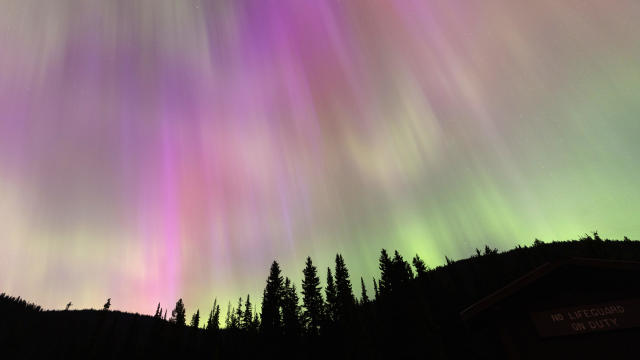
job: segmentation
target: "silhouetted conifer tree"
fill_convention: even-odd
[[[413,265],[416,270],[417,277],[420,277],[426,274],[427,270],[428,270],[426,265],[422,259],[416,254],[412,261]]]
[[[598,231],[594,231],[593,234],[593,239],[596,241],[602,241],[602,238],[599,236]]]
[[[209,314],[206,325],[206,329],[212,331],[218,331],[219,329],[219,306],[217,303],[217,297],[214,301],[213,306]]]
[[[279,265],[275,260],[271,266],[269,275],[267,279],[267,284],[263,293],[261,316],[261,331],[268,334],[273,334],[280,333],[282,326],[281,315],[280,311],[283,286],[283,279]]]
[[[170,321],[171,322],[175,323],[182,326],[186,325],[186,312],[182,299],[179,299],[173,311],[172,310],[172,315]]]
[[[108,298],[107,302],[103,305],[103,309],[104,311],[108,311],[110,309],[111,303],[111,298]]]
[[[365,284],[363,279],[361,276],[361,304],[366,305],[369,301],[369,299],[366,290]]]
[[[378,287],[380,295],[386,295],[392,292],[392,262],[385,249],[381,249],[381,254],[379,260],[379,268],[381,272],[381,277],[378,283]]]
[[[245,304],[245,309],[243,313],[243,318],[241,323],[241,327],[246,330],[254,330],[253,327],[253,320],[252,305],[250,301],[250,297],[248,293]]]
[[[348,318],[352,312],[355,301],[347,267],[341,254],[337,254],[335,261],[335,277],[337,301],[337,312],[338,318],[335,320],[339,321]]]
[[[260,328],[260,316],[258,311],[256,307],[254,305],[253,319],[252,323],[252,327],[255,331],[256,330]]]
[[[229,300],[228,305],[225,320],[225,327],[226,329],[230,329],[232,326],[232,316],[233,318],[232,311],[230,302]]]
[[[320,280],[317,274],[317,270],[315,266],[313,266],[311,258],[307,256],[306,265],[303,271],[302,289],[304,310],[303,315],[303,322],[308,333],[312,335],[318,334],[322,322],[323,310],[323,301],[320,284]]]
[[[69,302],[66,306],[65,311],[68,311],[72,305],[72,302]]]
[[[409,263],[404,260],[397,250],[394,253],[394,257],[392,261],[392,268],[393,266],[392,275],[392,281],[395,281],[394,287],[396,287],[407,282],[413,278],[413,272]]]
[[[379,291],[381,295],[389,294],[399,287],[406,283],[413,278],[413,272],[410,266],[396,250],[393,259],[390,259],[385,249],[382,249],[380,258],[379,259],[379,267],[381,271],[381,278],[378,284]]]
[[[0,317],[5,321],[9,321],[12,319],[16,319],[16,317],[22,319],[22,311],[29,311],[38,312],[42,311],[41,306],[26,301],[19,296],[17,297],[9,296],[4,293],[0,293]],[[16,313],[17,310],[20,314]],[[0,326],[0,331],[2,330]]]
[[[154,315],[154,318],[161,318],[162,313],[162,309],[161,308],[160,303],[158,303],[156,311]]]
[[[163,319],[165,322],[167,319],[167,309],[165,309]]]
[[[237,329],[241,329],[242,327],[243,314],[242,307],[242,299],[240,296],[239,298],[237,307],[233,313],[232,320],[232,328]]]
[[[373,278],[374,296],[375,300],[378,300],[379,296],[379,291],[377,283],[375,278]]]
[[[196,313],[193,315],[191,321],[190,326],[196,328],[200,327],[199,326],[200,318],[199,309],[197,309]]]
[[[300,311],[299,300],[295,286],[288,278],[285,278],[283,295],[282,300],[282,307],[283,329],[285,335],[292,336],[296,336],[300,334]]]
[[[496,248],[492,249],[487,245],[485,245],[485,250],[484,255],[493,255],[498,254],[498,249]]]
[[[328,266],[327,271],[327,285],[325,289],[326,300],[325,313],[326,320],[332,322],[336,320],[337,316],[337,294],[335,286],[334,279],[331,270]]]
[[[214,330],[219,330],[220,316],[220,306],[218,303],[215,307],[215,310],[213,318],[213,322]]]

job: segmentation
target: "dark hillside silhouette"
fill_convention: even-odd
[[[561,259],[578,257],[583,258],[640,261],[640,241],[615,241],[604,239],[595,233],[574,241],[546,243],[536,240],[532,246],[520,246],[502,253],[487,246],[468,259],[454,261],[447,258],[447,265],[431,268],[416,254],[409,263],[397,250],[391,255],[382,249],[379,259],[380,275],[372,280],[373,295],[369,299],[364,278],[360,279],[360,298],[355,297],[345,259],[340,254],[336,255],[334,271],[327,269],[327,282],[323,288],[317,269],[308,257],[303,270],[304,278],[299,288],[287,278],[277,262],[273,262],[268,275],[260,307],[256,310],[249,296],[240,298],[236,306],[228,305],[227,328],[220,328],[220,307],[216,299],[207,318],[200,321],[200,310],[193,309],[190,326],[186,326],[186,308],[181,298],[176,302],[170,321],[166,321],[166,309],[157,303],[154,317],[109,310],[111,299],[99,310],[72,310],[70,304],[65,311],[44,311],[37,305],[4,294],[0,295],[0,345],[3,358],[119,358],[128,357],[151,358],[207,358],[222,359],[252,357],[257,358],[330,358],[391,359],[412,357],[433,359],[452,358],[478,358],[477,344],[472,341],[467,327],[460,317],[461,311],[541,265]],[[497,348],[495,353],[483,351],[484,357],[497,358],[501,355]],[[289,272],[300,270],[284,269]]]

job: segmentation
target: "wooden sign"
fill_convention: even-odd
[[[535,312],[530,314],[532,320],[540,336],[545,337],[549,337],[571,335],[601,331],[608,331],[636,327],[640,327],[640,299],[632,299],[605,303],[572,307],[556,309],[540,312]]]

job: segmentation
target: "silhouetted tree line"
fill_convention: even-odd
[[[28,302],[20,297],[16,297],[10,296],[4,293],[0,293],[0,308],[4,311],[23,312],[21,311],[38,312],[42,311],[41,306]]]
[[[41,354],[26,345],[34,338],[63,356],[82,354],[92,357],[102,350],[107,358],[124,354],[162,357],[172,354],[226,358],[234,356],[317,358],[400,358],[417,354],[424,358],[448,358],[471,357],[473,353],[466,329],[459,317],[459,312],[472,303],[546,262],[565,257],[584,257],[640,261],[640,241],[603,239],[595,232],[574,241],[545,243],[536,239],[532,246],[520,246],[503,253],[488,246],[466,259],[454,261],[446,257],[446,265],[431,268],[417,255],[407,261],[397,250],[392,255],[383,248],[378,259],[379,275],[369,280],[373,293],[367,293],[367,281],[360,276],[359,298],[355,296],[350,274],[345,260],[341,254],[336,254],[333,268],[326,268],[326,275],[320,273],[309,256],[305,262],[300,290],[283,272],[276,260],[271,264],[259,308],[253,304],[249,295],[239,298],[237,304],[228,303],[222,329],[219,302],[215,299],[206,319],[201,320],[199,308],[192,316],[188,327],[185,306],[181,298],[177,301],[167,321],[167,310],[158,304],[153,317],[111,311],[44,311],[38,306],[4,294],[0,295],[0,316],[7,321],[0,322],[0,337],[12,343],[14,349],[29,349],[27,355]],[[102,309],[109,310],[110,298]],[[61,339],[62,334],[71,335]]]

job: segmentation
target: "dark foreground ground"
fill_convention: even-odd
[[[546,263],[570,257],[640,261],[640,242],[603,240],[596,236],[588,236],[580,240],[549,243],[538,243],[530,247],[519,247],[500,254],[488,248],[473,257],[453,262],[411,279],[393,292],[364,304],[358,304],[347,321],[327,326],[319,336],[291,335],[268,335],[258,331],[228,330],[210,331],[188,327],[182,327],[150,316],[112,311],[85,310],[75,311],[42,311],[34,305],[5,296],[0,299],[0,358],[9,359],[35,358],[58,359],[85,358],[142,358],[193,358],[197,359],[282,358],[326,358],[397,359],[406,358],[451,359],[497,358],[505,354],[493,344],[482,345],[472,341],[469,327],[461,320],[460,312],[482,298],[532,270]]]

